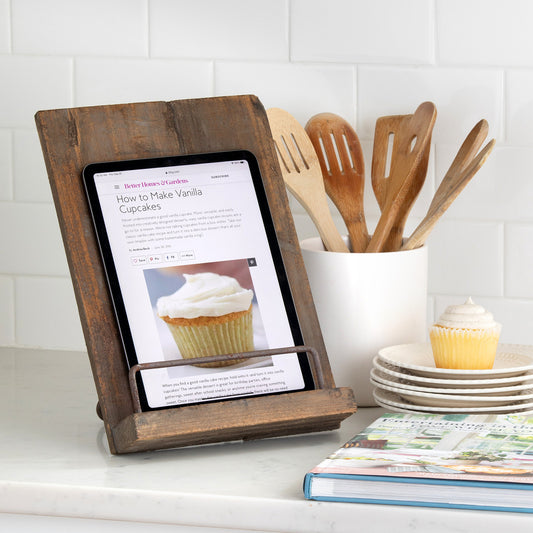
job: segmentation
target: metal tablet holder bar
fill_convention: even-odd
[[[234,359],[247,359],[272,356],[275,355],[285,355],[292,354],[296,352],[306,352],[311,355],[315,372],[316,381],[317,388],[321,389],[325,388],[324,378],[321,366],[318,352],[312,347],[308,346],[295,346],[291,347],[263,350],[258,350],[251,352],[234,353],[200,357],[194,358],[144,363],[137,364],[130,368],[129,373],[129,377],[130,389],[133,403],[134,411],[138,413],[142,412],[137,383],[136,378],[136,374],[143,370],[167,368],[181,366],[191,366],[213,362],[222,362]],[[180,407],[179,404],[173,407]]]

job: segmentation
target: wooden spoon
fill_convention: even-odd
[[[398,143],[395,158],[391,160],[391,167],[386,200],[382,213],[366,252],[378,252],[398,250],[401,245],[401,234],[406,215],[410,210],[424,182],[425,174],[417,171],[424,156],[424,152],[430,142],[431,135],[436,118],[436,110],[434,104],[430,102],[424,102],[417,109],[411,118],[401,122],[397,133]],[[400,244],[391,249],[386,247],[387,241],[391,233],[396,237],[400,234]]]
[[[371,178],[372,185],[379,207],[383,212],[387,199],[387,195],[390,191],[390,179],[385,175],[388,162],[397,157],[399,142],[398,134],[401,128],[402,123],[412,119],[412,115],[398,115],[381,117],[376,120],[372,161]],[[403,232],[407,217],[412,207],[412,203],[402,204],[398,217],[399,222],[394,231],[391,232],[384,246],[384,250],[396,250],[400,248],[403,241]],[[426,177],[431,146],[429,141],[421,159],[416,169],[417,174],[415,181],[422,186]],[[392,136],[392,148],[389,155],[390,140]]]
[[[401,250],[410,250],[423,245],[429,234],[433,229],[436,223],[485,162],[492,150],[495,143],[493,138],[477,155],[475,155],[483,143],[488,133],[488,123],[482,119],[471,131],[463,143],[437,190],[426,215],[404,245]]]
[[[326,192],[338,209],[346,225],[350,239],[352,252],[364,252],[369,242],[368,232],[364,212],[364,160],[361,145],[356,133],[349,123],[341,117],[332,113],[321,113],[312,117],[307,123],[305,128],[313,145],[320,164]]]
[[[319,162],[311,142],[305,130],[295,118],[286,111],[276,108],[267,109],[267,115],[275,143],[283,177],[286,186],[306,210],[316,226],[324,244],[326,250],[336,252],[350,252],[339,233],[335,225],[330,212]]]

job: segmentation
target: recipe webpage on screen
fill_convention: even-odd
[[[235,279],[242,288],[252,292],[251,318],[246,314],[248,322],[243,325],[230,323],[228,336],[239,336],[247,332],[254,350],[295,346],[247,161],[233,161],[95,174],[95,182],[137,356],[139,363],[181,359],[188,349],[194,357],[197,344],[216,337],[215,326],[207,322],[202,330],[194,330],[192,340],[187,337],[189,330],[163,320],[158,313],[157,303],[160,298],[173,294],[185,285],[190,276],[208,273]],[[141,371],[149,407],[160,407],[225,398],[302,389],[304,382],[296,354],[245,360],[231,366],[203,367],[190,365]]]

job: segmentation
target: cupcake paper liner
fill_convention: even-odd
[[[432,326],[429,333],[435,363],[437,368],[460,369],[492,369],[494,362],[501,328],[498,326],[493,328],[481,330],[456,329],[437,326]]]
[[[220,322],[220,316],[210,324],[195,325],[193,318],[190,325],[178,325],[166,322],[183,358],[187,359],[192,358],[232,353],[246,352],[254,350],[252,319],[251,308],[248,312],[241,314],[235,318],[230,318],[224,322]],[[234,360],[200,364],[194,366],[209,367],[221,367],[234,365],[242,362],[247,359],[234,359]]]

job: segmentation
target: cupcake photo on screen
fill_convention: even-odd
[[[184,274],[185,284],[173,294],[159,298],[157,305],[158,315],[167,325],[183,358],[191,358],[222,354],[253,351],[252,303],[253,291],[242,288],[236,279],[210,272],[204,272],[196,274]],[[221,362],[205,363],[199,366],[217,367],[235,364],[242,361],[242,359]]]
[[[259,329],[259,337],[262,328],[247,260],[237,260],[224,262],[155,269],[144,271],[158,321],[163,324],[173,340],[173,345],[166,344],[165,358],[170,359],[182,358],[187,359],[223,354],[250,352],[258,348],[254,340],[254,329]],[[195,365],[206,368],[219,368],[244,363],[246,359],[236,358],[228,361],[204,363]]]

